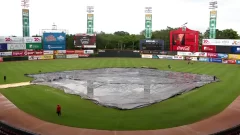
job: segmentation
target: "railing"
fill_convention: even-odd
[[[16,128],[9,125],[1,121],[0,122],[0,135],[40,135],[38,134],[32,133],[27,131]]]

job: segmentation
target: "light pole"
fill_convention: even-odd
[[[94,13],[94,7],[92,6],[87,6],[87,14],[88,12],[87,17],[87,34],[92,34],[90,35],[94,34],[94,16],[93,11]]]
[[[151,39],[152,35],[152,7],[145,7],[145,38],[147,39]]]
[[[215,39],[216,37],[216,24],[217,14],[217,10],[215,10],[219,7],[217,6],[218,2],[216,1],[211,1],[210,3],[209,1],[210,16],[209,31],[209,39]]]
[[[29,8],[28,10],[29,4],[29,0],[23,0],[21,1],[22,11],[22,26],[23,30],[22,28],[23,36],[24,37],[29,37],[30,35],[29,20]]]

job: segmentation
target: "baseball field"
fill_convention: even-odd
[[[238,65],[196,62],[192,65],[188,65],[186,61],[162,60],[157,59],[119,58],[89,58],[85,59],[73,59],[33,61],[11,62],[0,63],[0,84],[23,82],[32,80],[32,78],[25,77],[24,74],[31,74],[40,72],[50,72],[70,70],[112,67],[140,67],[144,66],[157,68],[160,70],[169,70],[167,65],[171,65],[173,71],[213,75],[217,76],[220,80],[220,82],[209,84],[190,92],[167,100],[144,108],[131,110],[120,110],[99,106],[90,101],[82,99],[78,96],[66,94],[62,91],[46,86],[32,85],[21,87],[4,89],[0,89],[0,92],[11,101],[19,108],[29,114],[43,120],[50,122],[68,126],[94,129],[117,130],[140,130],[168,128],[193,123],[207,118],[220,112],[232,102],[240,94],[240,90],[238,87],[240,80],[240,70]],[[60,117],[57,116],[55,111],[57,103],[61,105],[63,115]],[[7,75],[7,81],[3,82],[3,75]]]

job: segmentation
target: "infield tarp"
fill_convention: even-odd
[[[138,108],[150,105],[167,99],[172,97],[192,90],[195,88],[200,87],[206,84],[213,82],[213,76],[185,73],[165,71],[161,71],[156,69],[140,68],[106,68],[104,69],[80,70],[68,71],[49,73],[30,75],[27,76],[36,78],[31,82],[35,84],[46,85],[63,90],[66,93],[78,95],[85,99],[89,99],[98,104],[103,106],[116,108],[121,109],[131,109]]]

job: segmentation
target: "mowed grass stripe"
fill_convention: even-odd
[[[188,65],[186,61],[161,60],[157,59],[143,59],[111,58],[100,58],[94,59],[78,59],[26,62],[21,62],[21,67],[18,67],[14,74],[10,71],[14,70],[18,62],[1,63],[0,69],[0,73],[5,72],[12,79],[17,73],[19,76],[13,80],[8,80],[8,82],[20,82],[25,79],[30,79],[23,76],[24,73],[37,73],[39,67],[45,72],[49,72],[66,70],[111,67],[138,67],[145,66],[154,67],[163,70],[169,70],[166,66],[170,64],[173,68],[170,70],[175,71],[198,73],[216,75],[222,80],[219,82],[210,84],[200,88],[193,92],[188,93],[144,108],[126,111],[121,111],[96,105],[90,101],[86,100],[82,100],[79,96],[69,95],[59,90],[44,86],[30,86],[15,88],[11,88],[0,91],[2,93],[21,109],[28,113],[33,115],[41,119],[51,122],[70,126],[86,128],[104,129],[111,130],[126,130],[153,129],[166,128],[188,124],[204,119],[220,112],[236,98],[240,94],[240,90],[236,87],[240,79],[238,76],[240,75],[239,66],[235,65],[229,65],[212,63],[196,62],[192,65]],[[57,104],[61,104],[63,107],[63,116],[60,120],[55,113],[55,108]]]

